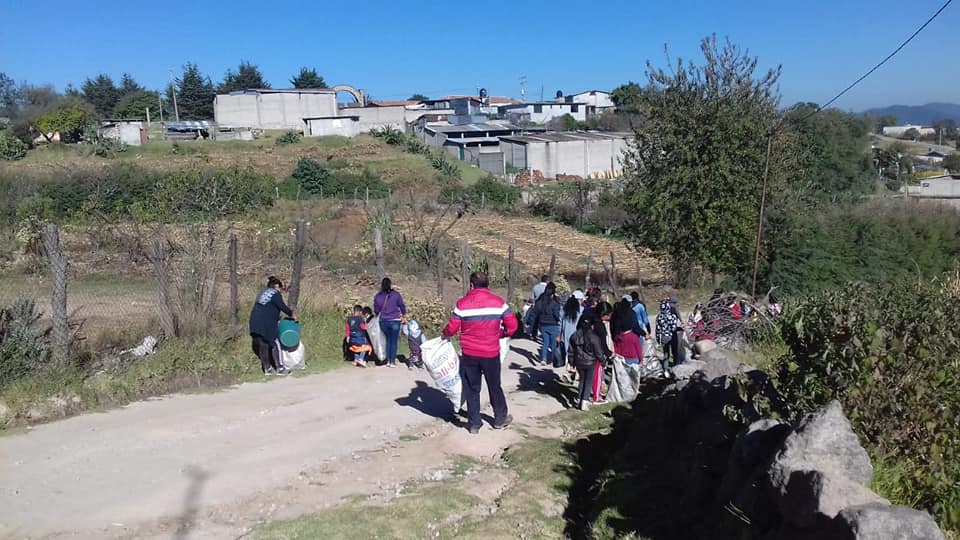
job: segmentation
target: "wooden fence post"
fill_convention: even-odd
[[[305,249],[305,224],[303,219],[298,219],[296,223],[294,252],[291,278],[288,287],[288,303],[291,309],[296,310],[298,305],[301,286],[304,253]]]
[[[239,310],[238,303],[238,240],[235,232],[231,231],[228,247],[228,266],[230,286],[230,326],[236,326],[239,324],[238,311]]]
[[[613,250],[610,253],[610,273],[609,277],[610,281],[610,287],[615,298],[618,294],[616,261],[615,260],[615,256]]]
[[[594,250],[592,246],[589,250],[586,270],[585,283],[585,288],[588,290],[591,286],[591,277],[594,254]]]
[[[462,280],[463,294],[465,295],[469,290],[469,280],[470,268],[469,264],[470,252],[470,247],[467,240],[463,240],[461,246],[461,264]]]
[[[158,305],[162,334],[167,338],[179,337],[179,327],[177,317],[172,304],[170,291],[169,272],[169,255],[161,239],[154,239],[152,243],[151,255],[150,257],[157,286],[158,294]]]
[[[555,276],[556,270],[556,254],[554,251],[551,255],[548,274],[550,281],[553,281]]]
[[[436,294],[438,298],[443,299],[444,291],[445,273],[444,252],[444,248],[442,239],[438,239],[436,249],[436,275],[437,279],[436,286]]]
[[[375,252],[376,264],[378,276],[378,280],[382,281],[386,274],[385,269],[383,239],[382,230],[379,226],[375,228]]]
[[[53,360],[58,365],[62,367],[67,365],[70,341],[69,328],[67,317],[67,276],[68,264],[64,256],[60,242],[58,227],[54,224],[48,224],[43,235],[53,281],[53,287],[51,296]]]
[[[513,300],[515,289],[515,246],[513,242],[511,242],[508,249],[508,270],[507,279],[508,283],[507,300],[508,304]]]

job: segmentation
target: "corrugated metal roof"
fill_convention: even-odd
[[[205,120],[203,121],[183,121],[163,122],[164,129],[183,130],[210,129],[216,127],[216,122]]]
[[[526,135],[507,136],[501,137],[502,140],[526,144],[532,143],[567,142],[598,140],[606,140],[629,139],[630,133],[612,132],[581,132],[554,132]]]
[[[545,128],[539,127],[525,127],[506,122],[502,123],[486,122],[488,123],[476,123],[457,125],[429,125],[428,129],[441,133],[476,132],[501,131],[507,130],[510,131],[533,131],[535,132],[544,131]]]
[[[462,145],[466,145],[484,143],[492,143],[499,144],[501,138],[495,137],[465,137],[463,138],[449,138],[445,140],[445,144]]]

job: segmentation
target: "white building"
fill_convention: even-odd
[[[102,122],[97,130],[98,136],[105,139],[111,139],[128,146],[138,146],[147,141],[147,134],[142,121],[122,120],[108,120]]]
[[[916,129],[920,136],[931,136],[936,134],[936,130],[931,127],[925,127],[917,125],[906,124],[901,126],[889,126],[883,127],[882,132],[883,136],[898,137],[902,137],[905,133],[911,129]]]
[[[590,90],[571,95],[564,96],[567,103],[578,103],[586,106],[586,112],[588,116],[592,116],[601,114],[607,110],[613,110],[615,106],[611,98],[611,92],[596,90]]]
[[[623,175],[622,155],[627,148],[630,133],[578,132],[551,132],[549,133],[500,137],[500,149],[503,153],[506,164],[521,169],[540,172],[544,178],[556,178],[560,175],[572,175],[587,178],[616,178]]]
[[[508,118],[512,121],[526,121],[541,124],[545,124],[551,120],[568,114],[576,120],[585,121],[587,117],[588,104],[561,101],[559,102],[538,102],[499,106],[499,111],[501,115]]]
[[[215,121],[218,125],[234,127],[249,127],[263,129],[281,129],[302,130],[304,126],[304,119],[314,117],[330,117],[338,115],[335,89],[252,89],[216,95],[214,102]]]

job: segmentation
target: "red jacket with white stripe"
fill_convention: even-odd
[[[503,299],[485,288],[474,288],[458,301],[449,322],[443,330],[443,336],[451,337],[459,332],[461,347],[464,355],[486,358],[499,358],[499,338],[513,335],[518,327],[517,319],[510,308]]]

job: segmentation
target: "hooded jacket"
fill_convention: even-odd
[[[458,301],[452,315],[443,331],[444,336],[451,337],[459,332],[462,351],[464,355],[484,358],[499,359],[500,350],[499,345],[500,338],[511,336],[517,331],[518,325],[517,319],[510,308],[503,299],[485,288],[474,288]]]

